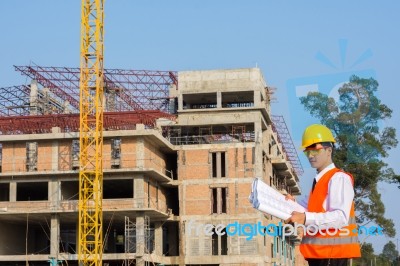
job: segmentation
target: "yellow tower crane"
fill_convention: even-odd
[[[103,240],[102,231],[102,214],[103,170],[102,160],[103,138],[103,36],[103,17],[104,13],[103,9],[104,5],[103,0],[82,0],[81,19],[80,71],[80,161],[79,184],[79,249],[78,251],[79,265],[94,265],[98,266],[102,265]]]

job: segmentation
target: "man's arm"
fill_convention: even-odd
[[[340,228],[347,225],[349,220],[351,207],[353,202],[354,196],[354,191],[352,181],[350,176],[342,172],[337,172],[332,178],[329,184],[327,197],[324,203],[325,213],[306,212],[306,220],[305,224],[308,225],[314,224],[323,229],[326,228],[332,227]]]

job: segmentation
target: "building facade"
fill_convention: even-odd
[[[110,130],[104,132],[103,162],[104,166],[103,205],[104,265],[306,265],[298,250],[299,237],[285,238],[252,232],[251,225],[277,223],[281,220],[256,211],[248,201],[252,182],[256,176],[283,193],[300,194],[298,174],[274,126],[270,105],[270,91],[259,68],[244,69],[179,72],[179,87],[170,87],[170,104],[177,107],[177,121],[159,119],[153,129],[138,123],[133,130]],[[1,152],[0,203],[0,265],[18,265],[29,261],[30,265],[45,265],[58,260],[64,265],[77,265],[78,196],[79,146],[79,132],[70,132],[55,126],[51,133],[35,134],[0,135]],[[226,230],[228,225],[238,233],[228,235]],[[245,230],[239,233],[245,224]]]

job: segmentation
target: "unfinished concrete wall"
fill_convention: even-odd
[[[166,189],[161,187],[157,182],[145,177],[144,182],[143,193],[144,197],[144,201],[145,207],[150,208],[158,209],[159,210],[165,212],[167,211],[166,194],[167,193]]]
[[[210,188],[208,184],[200,184],[192,185],[186,185],[184,188],[184,202],[182,207],[184,208],[183,213],[185,215],[211,215],[211,193]]]
[[[231,183],[227,185],[229,193],[228,197],[227,199],[229,208],[228,210],[228,214],[236,215],[249,214],[253,214],[256,212],[255,211],[251,204],[249,203],[248,198],[250,194],[251,190],[251,181],[244,183],[240,183],[236,181],[235,183]]]
[[[121,138],[121,167],[126,168],[133,168],[137,167],[137,147],[138,143],[137,138]]]
[[[52,141],[42,141],[38,142],[38,144],[37,171],[48,171],[52,170],[52,166],[53,160],[57,160],[57,158],[53,158],[53,156],[52,149],[53,145]]]
[[[244,144],[236,147],[227,149],[228,177],[236,178],[249,177],[254,177],[255,151],[255,144]]]
[[[163,173],[165,173],[166,167],[166,155],[161,152],[155,145],[151,143],[146,141],[144,144],[144,167],[146,168],[150,168],[154,169]]]
[[[247,200],[251,190],[251,181],[245,183],[231,182],[225,184],[221,183],[217,184],[188,184],[184,186],[184,193],[185,201],[183,206],[184,208],[184,215],[209,215],[213,213],[217,214],[219,212],[231,215],[254,214],[255,210]],[[221,210],[215,209],[220,205]],[[225,192],[220,191],[225,188]]]
[[[179,91],[183,93],[187,92],[214,92],[219,91],[223,92],[236,91],[249,91],[249,89],[262,93],[264,100],[266,97],[265,90],[266,84],[265,80],[260,69],[256,68],[248,68],[246,69],[231,69],[221,70],[199,71],[183,71],[179,72]]]
[[[2,172],[4,173],[11,172],[16,172],[14,171],[22,172],[26,171],[26,143],[24,142],[6,142],[2,144],[3,148]]]
[[[103,160],[103,168],[106,169],[111,169],[111,139],[104,139],[103,142],[103,156],[102,154]]]
[[[243,219],[239,221],[231,219],[220,219],[212,221],[204,219],[193,219],[185,222],[185,237],[186,251],[187,256],[213,256],[211,257],[203,257],[202,259],[203,263],[209,263],[214,259],[217,261],[229,260],[229,255],[254,255],[258,254],[258,239],[261,236],[257,236],[250,238],[248,236],[236,234],[231,236],[217,234],[215,230],[222,230],[228,225],[254,223],[254,221]],[[209,236],[209,234],[212,230],[213,234]]]
[[[210,178],[210,172],[209,153],[210,153],[209,149],[186,150],[185,149],[178,151],[178,177],[180,180],[201,179],[206,179]]]
[[[72,153],[71,155],[72,149],[72,141],[70,140],[59,140],[58,143],[59,154],[58,163],[58,168],[60,171],[64,171],[71,170],[72,168]],[[77,159],[79,163],[79,156],[78,158],[74,158],[75,160]]]

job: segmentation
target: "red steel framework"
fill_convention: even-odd
[[[126,70],[122,69],[104,69],[104,76],[105,92],[106,96],[116,96],[116,102],[114,110],[106,110],[110,111],[154,110],[168,111],[169,95],[169,89],[172,84],[178,87],[177,76],[177,72],[173,71]],[[28,77],[35,80],[44,87],[49,88],[52,93],[64,101],[68,101],[72,108],[72,112],[79,112],[79,83],[80,69],[67,67],[46,67],[34,65],[35,66],[14,66],[15,70]]]
[[[6,135],[50,133],[53,127],[60,127],[62,132],[78,132],[80,127],[79,120],[79,114],[55,114],[51,115],[35,115],[13,116],[0,116],[0,134]],[[174,117],[169,114],[154,110],[145,110],[141,111],[110,112],[104,113],[104,130],[114,130],[135,129],[137,124],[144,124],[148,127],[153,127],[155,120],[164,117],[170,119]]]
[[[0,116],[24,115],[28,115],[30,106],[29,101],[30,91],[30,87],[25,85],[21,85],[19,86],[15,86],[0,88]]]
[[[30,85],[24,85],[0,88],[0,134],[20,134],[43,133],[51,132],[51,127],[60,127],[63,132],[79,131],[79,83],[80,69],[64,67],[46,67],[35,65],[33,66],[14,66],[16,71],[34,80],[44,88],[48,88],[53,107],[51,114],[31,115],[30,109],[32,104],[30,100]],[[175,119],[173,104],[169,96],[169,91],[172,85],[177,89],[178,85],[177,72],[170,71],[127,70],[119,69],[104,69],[104,79],[106,100],[110,102],[104,116],[104,130],[134,129],[136,123],[141,123],[149,127],[153,126],[156,119],[161,118]],[[66,102],[68,106],[67,112],[62,108]],[[44,96],[39,93],[39,97]]]
[[[286,155],[288,161],[290,161],[297,175],[298,176],[303,175],[304,171],[301,164],[295,147],[283,116],[272,115],[272,127],[273,131],[277,133],[278,141],[283,144],[282,145],[283,150]]]

